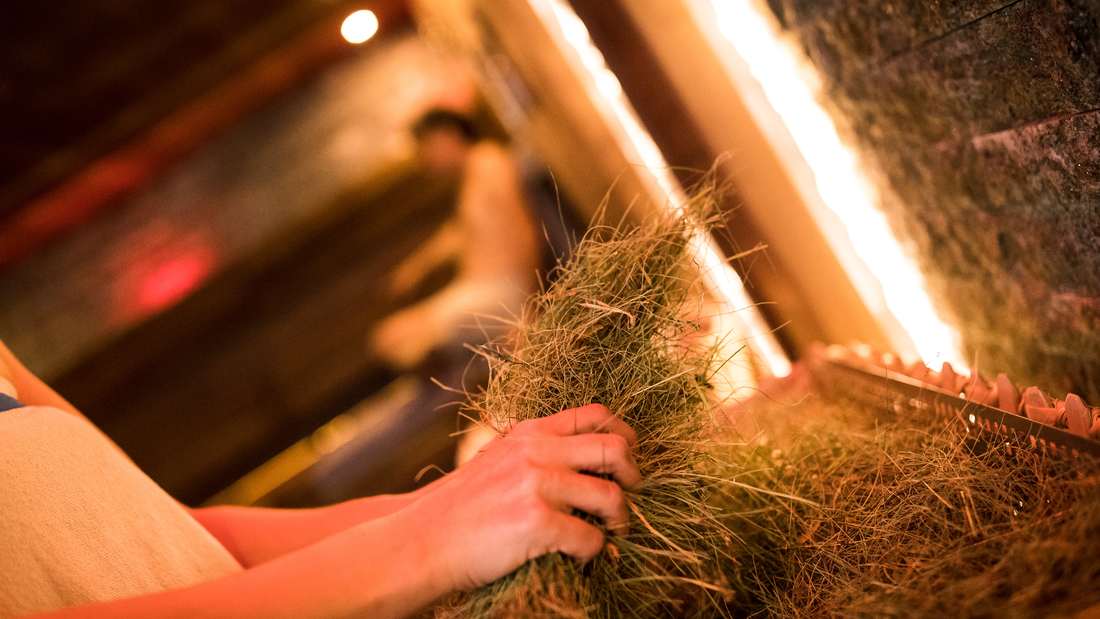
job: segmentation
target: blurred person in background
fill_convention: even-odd
[[[390,292],[398,297],[409,293],[434,269],[457,258],[459,271],[453,281],[437,293],[387,318],[370,336],[369,343],[372,353],[399,369],[415,367],[433,348],[463,340],[479,341],[502,326],[490,317],[515,318],[536,284],[536,272],[542,255],[536,220],[526,202],[523,178],[513,155],[503,144],[482,137],[475,124],[465,114],[437,107],[423,114],[411,129],[417,143],[417,157],[427,173],[455,181],[459,185],[455,215],[398,268],[393,275]]]
[[[518,424],[459,470],[411,493],[368,497],[314,509],[279,509],[220,506],[190,509],[170,497],[79,411],[31,373],[0,342],[0,618],[47,612],[58,618],[141,617],[363,617],[382,618],[410,616],[442,596],[488,583],[541,555],[557,551],[586,562],[604,549],[605,532],[576,513],[583,512],[599,519],[610,534],[626,534],[628,518],[623,488],[636,487],[642,480],[630,454],[637,436],[622,420],[597,404]]]

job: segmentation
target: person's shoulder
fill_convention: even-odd
[[[63,454],[68,458],[82,458],[90,454],[121,453],[106,436],[87,420],[73,413],[52,406],[30,405],[0,412],[0,447],[8,458],[18,458],[28,462],[51,462]]]
[[[45,421],[51,423],[77,424],[81,426],[91,426],[90,422],[82,417],[56,407],[48,405],[20,405],[0,410],[0,419],[7,420],[18,418],[24,420],[32,419]]]
[[[60,430],[81,432],[88,423],[72,414],[50,406],[29,405],[6,409],[0,412],[0,436],[7,438],[17,437],[22,438],[29,438],[41,435],[54,435]]]

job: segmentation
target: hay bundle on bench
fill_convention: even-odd
[[[726,475],[746,486],[728,486],[724,503],[730,506],[730,526],[752,551],[730,574],[740,595],[738,613],[790,617],[850,616],[899,617],[948,616],[1014,617],[1068,615],[1100,604],[1100,464],[1089,458],[1074,460],[1052,458],[1033,448],[974,436],[960,420],[923,415],[890,417],[886,413],[812,399],[795,407],[774,407],[759,414],[772,438],[765,444],[732,446],[725,454]],[[798,495],[804,501],[779,501],[778,494]],[[770,495],[750,488],[769,489]]]
[[[624,418],[639,434],[635,455],[644,479],[642,488],[627,495],[632,518],[629,536],[608,536],[609,549],[585,567],[558,555],[542,557],[494,584],[450,602],[441,612],[461,616],[575,616],[600,617],[713,616],[726,592],[720,567],[727,562],[731,537],[708,500],[714,483],[703,468],[708,456],[699,447],[713,405],[708,394],[708,381],[716,363],[712,349],[690,336],[700,328],[685,318],[695,297],[688,252],[689,225],[682,221],[668,221],[630,228],[593,228],[581,242],[569,262],[559,268],[553,285],[530,302],[512,339],[479,351],[489,360],[493,374],[486,391],[472,403],[472,412],[496,428],[593,402],[602,403]]]
[[[609,550],[584,567],[558,554],[542,557],[495,583],[446,601],[436,614],[461,617],[922,616],[1033,616],[1074,612],[1100,604],[1100,465],[1090,460],[1060,461],[1028,448],[996,441],[974,442],[963,423],[926,416],[888,418],[856,405],[828,405],[815,397],[797,406],[772,406],[757,414],[765,435],[717,440],[709,421],[716,417],[709,382],[721,362],[690,320],[697,298],[689,247],[690,225],[675,219],[627,229],[596,228],[588,234],[550,288],[532,300],[511,339],[480,350],[493,369],[487,390],[473,401],[470,412],[497,428],[596,401],[621,414],[639,433],[636,457],[646,482],[630,496],[631,532],[625,537],[609,536]]]

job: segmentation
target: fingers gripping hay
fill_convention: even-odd
[[[561,410],[597,402],[622,416],[639,433],[635,456],[645,479],[640,489],[627,495],[632,518],[628,536],[608,536],[609,549],[584,567],[561,555],[544,556],[496,583],[449,601],[439,614],[462,616],[540,616],[585,617],[720,615],[726,590],[719,566],[727,562],[731,539],[708,500],[713,490],[699,442],[712,407],[706,384],[716,364],[714,352],[692,335],[699,327],[684,317],[699,298],[688,250],[690,224],[676,220],[627,229],[595,229],[583,239],[569,263],[560,267],[554,285],[530,301],[513,339],[479,350],[489,360],[493,375],[484,393],[471,404],[474,413],[500,431],[521,420],[548,416]]]

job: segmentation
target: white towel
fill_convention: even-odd
[[[84,419],[50,407],[26,407],[0,413],[0,618],[146,594],[191,585],[239,571],[240,565],[185,509],[137,468],[107,437]]]

